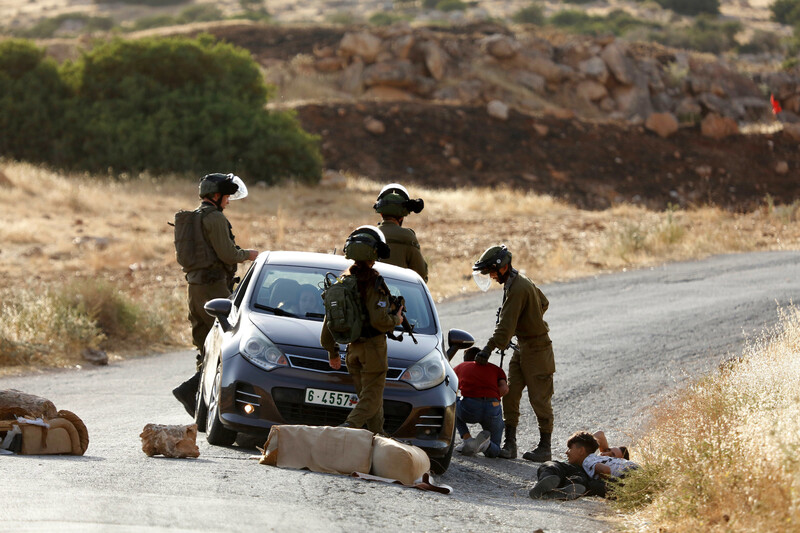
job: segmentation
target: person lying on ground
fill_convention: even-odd
[[[614,457],[629,460],[630,458],[628,449],[624,446],[614,447],[610,447],[603,431],[599,430],[593,434],[598,443],[598,452],[600,455]]]
[[[457,449],[461,454],[470,456],[480,452],[491,459],[499,456],[504,425],[500,398],[506,394],[509,389],[505,372],[499,367],[490,363],[482,365],[475,362],[475,356],[481,349],[474,347],[466,350],[463,361],[453,369],[459,380],[459,388],[462,397],[457,400],[456,415],[456,425],[463,442]],[[476,423],[481,425],[482,430],[475,438],[471,437],[467,424]]]
[[[605,484],[600,480],[595,480],[588,476],[582,466],[584,459],[595,452],[598,448],[598,443],[593,435],[585,431],[574,433],[567,441],[567,462],[561,461],[547,461],[541,464],[537,469],[535,485],[529,490],[529,496],[534,499],[545,499],[572,500],[584,495],[605,495]]]

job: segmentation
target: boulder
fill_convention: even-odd
[[[642,120],[653,112],[652,104],[650,100],[649,89],[636,85],[625,85],[614,88],[613,95],[617,108],[625,118],[631,119],[638,117]]]
[[[784,175],[788,173],[789,169],[789,165],[787,161],[778,161],[775,166],[775,172],[780,175]]]
[[[635,81],[635,76],[636,72],[632,61],[627,55],[627,51],[624,45],[616,41],[606,46],[601,53],[601,57],[610,71],[616,79],[616,80],[625,85],[632,85]]]
[[[576,87],[576,93],[578,97],[584,100],[593,102],[604,99],[609,94],[605,86],[605,85],[593,80],[585,80],[578,83]]]
[[[491,116],[498,119],[503,120],[508,120],[509,109],[508,105],[498,100],[491,100],[487,105],[487,113]]]
[[[82,351],[83,358],[88,362],[95,365],[102,366],[107,365],[109,360],[107,353],[104,351],[95,349],[87,348]]]
[[[674,113],[681,123],[694,123],[700,120],[702,113],[702,107],[694,98],[687,96],[676,106]]]
[[[783,123],[783,134],[788,137],[795,141],[800,142],[800,123]]]
[[[601,57],[593,57],[591,58],[580,62],[578,66],[578,70],[585,75],[594,79],[601,83],[605,84],[609,76],[609,72],[605,62]]]
[[[342,56],[347,57],[357,56],[363,59],[365,63],[370,63],[374,61],[381,49],[382,40],[378,37],[368,32],[364,31],[355,33],[349,32],[344,35],[339,45],[338,53]]]
[[[666,138],[678,131],[679,125],[677,118],[672,113],[652,113],[647,119],[644,126],[649,130],[654,132],[662,138]]]
[[[346,92],[352,94],[359,94],[363,89],[363,80],[364,64],[359,58],[350,64],[341,74],[340,83],[341,89]]]
[[[388,47],[397,59],[408,59],[415,42],[414,36],[410,34],[397,37],[390,42]]]
[[[374,135],[379,135],[384,134],[386,130],[385,126],[383,122],[374,118],[374,117],[369,116],[364,119],[363,123],[366,130],[370,133]]]
[[[362,77],[365,86],[382,85],[403,88],[410,88],[414,86],[418,74],[415,66],[409,60],[393,60],[379,63],[367,66],[364,70]]]
[[[521,48],[520,43],[510,36],[499,34],[495,34],[485,38],[480,41],[480,45],[482,50],[497,59],[509,59],[515,57]]]
[[[436,41],[427,41],[422,46],[425,59],[425,65],[428,71],[435,80],[441,80],[444,76],[445,71],[448,60],[448,54],[440,47]]]
[[[538,94],[546,93],[547,83],[544,77],[538,74],[526,71],[517,72],[516,79],[517,83]]]
[[[721,139],[739,133],[739,127],[735,120],[712,113],[706,116],[701,123],[701,131],[702,135],[716,139]]]
[[[343,60],[339,57],[334,56],[332,57],[327,57],[319,59],[315,63],[315,69],[320,72],[334,72],[342,69],[343,65]]]
[[[197,458],[200,454],[196,444],[197,430],[197,425],[173,425],[147,424],[140,435],[142,442],[142,449],[145,454],[150,457],[157,455],[173,458]]]
[[[568,71],[563,68],[559,65],[552,61],[543,57],[536,57],[528,60],[526,65],[531,72],[543,77],[548,83],[560,83],[566,76]]]

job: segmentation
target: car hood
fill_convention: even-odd
[[[319,342],[322,322],[257,313],[251,313],[249,316],[252,323],[273,342],[277,344],[313,348],[320,348]],[[415,335],[419,344],[415,344],[411,338],[404,334],[402,342],[387,339],[388,355],[391,358],[414,362],[419,360],[437,347],[438,341],[437,335]]]

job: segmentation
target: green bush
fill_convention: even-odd
[[[754,54],[775,52],[779,52],[783,50],[784,46],[780,37],[776,34],[772,32],[761,30],[755,30],[752,37],[749,42],[738,46],[738,52],[745,54]]]
[[[691,16],[703,14],[719,14],[719,0],[655,0],[659,5],[665,9],[669,9],[677,13]]]
[[[188,2],[190,0],[93,0],[93,2],[97,4],[116,3],[122,3],[136,5],[143,5],[157,7],[177,5],[179,4]]]
[[[513,21],[522,24],[527,24],[544,25],[545,19],[543,9],[539,3],[531,3],[530,5],[521,9],[515,13],[511,17]]]
[[[302,130],[292,112],[269,111],[264,107],[271,93],[249,52],[204,35],[194,39],[180,37],[126,41],[119,39],[100,44],[58,71],[52,62],[43,60],[43,52],[27,42],[5,41],[0,44],[0,148],[4,156],[48,163],[68,169],[104,173],[173,172],[197,174],[220,170],[235,172],[252,179],[270,182],[290,176],[312,183],[320,178],[322,161],[317,138]]]
[[[211,4],[199,4],[187,7],[180,12],[177,18],[177,22],[180,24],[185,24],[195,22],[207,22],[221,20],[225,18],[221,10],[217,7]]]
[[[704,15],[696,18],[691,26],[651,35],[653,40],[667,46],[690,49],[716,54],[737,48],[738,44],[734,36],[741,31],[741,24],[736,21],[728,21],[718,22],[712,17]]]
[[[11,39],[0,42],[0,155],[37,162],[56,162],[61,152],[59,142],[63,132],[65,104],[70,92],[59,75],[57,66],[53,60],[45,57],[43,51],[28,41]]]
[[[143,17],[135,20],[131,28],[131,31],[137,31],[161,27],[176,25],[177,21],[176,17],[169,15],[157,15],[153,16]]]
[[[99,172],[110,168],[117,172],[206,172],[210,169],[225,169],[270,182],[282,176],[290,175],[314,181],[319,176],[321,164],[316,138],[305,133],[291,116],[281,112],[268,112],[264,107],[270,93],[257,66],[247,51],[214,40],[206,34],[196,39],[176,38],[129,41],[117,40],[98,46],[65,68],[65,76],[75,91],[76,100],[70,111],[79,127],[71,131],[71,147],[76,168]]]
[[[455,11],[463,11],[467,9],[468,5],[460,0],[440,0],[436,5],[436,9],[440,11],[446,12]]]
[[[386,12],[376,12],[370,16],[368,20],[369,24],[376,26],[389,26],[397,22],[408,20],[408,17],[398,14]]]
[[[795,25],[800,19],[800,0],[776,0],[768,7],[772,13],[772,19],[777,22],[789,25]]]
[[[582,11],[572,10],[564,10],[553,15],[550,19],[550,24],[561,28],[568,29],[576,33],[595,35],[613,34],[617,36],[623,35],[629,31],[638,28],[649,28],[656,29],[661,27],[657,24],[638,19],[623,10],[614,10],[606,16],[592,16]]]
[[[40,20],[33,27],[26,29],[14,32],[17,37],[36,39],[44,39],[54,37],[58,31],[62,29],[65,24],[70,22],[78,24],[80,29],[66,33],[72,35],[83,33],[91,33],[99,31],[108,31],[114,27],[114,23],[112,19],[108,17],[97,17],[82,13],[68,13]]]

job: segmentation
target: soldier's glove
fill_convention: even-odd
[[[489,358],[491,354],[484,350],[480,350],[475,356],[475,362],[479,365],[486,365],[488,362]]]

